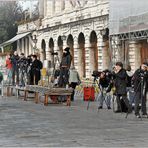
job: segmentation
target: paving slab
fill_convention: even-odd
[[[7,146],[16,147],[148,147],[148,119],[144,119],[142,120],[135,118],[134,114],[130,114],[126,120],[124,113],[120,113],[116,114],[111,110],[104,109],[97,111],[98,102],[91,102],[88,111],[87,106],[88,103],[79,98],[72,102],[72,106],[68,107],[63,105],[52,105],[44,106],[43,103],[35,104],[31,98],[29,101],[24,101],[15,97],[11,97],[7,98],[0,98],[0,147],[9,147]]]

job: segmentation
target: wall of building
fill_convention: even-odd
[[[35,22],[28,23],[24,25],[20,25],[18,29],[18,33],[32,31],[32,36],[36,35],[37,41],[36,46],[39,51],[41,60],[45,60],[45,58],[54,62],[54,59],[50,52],[59,52],[59,59],[61,59],[63,49],[68,45],[71,49],[71,53],[73,57],[73,64],[78,70],[81,76],[82,77],[86,77],[90,78],[93,71],[96,70],[103,70],[104,68],[108,68],[110,61],[109,55],[108,49],[109,51],[108,41],[104,41],[100,31],[108,27],[108,20],[109,4],[108,0],[88,0],[88,3],[84,0],[80,0],[81,4],[75,3],[72,5],[70,1],[66,0],[62,0],[56,1],[55,0],[49,1],[44,0],[40,6],[39,6],[41,10],[40,15],[41,19]],[[29,39],[21,39],[18,43],[19,48],[17,49],[26,54],[36,52],[32,50],[35,45],[30,37]],[[29,40],[29,46],[26,44]],[[28,50],[26,47],[29,47],[29,52]]]

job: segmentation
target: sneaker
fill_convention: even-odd
[[[98,109],[103,109],[103,107],[101,106],[99,106]]]
[[[141,118],[140,114],[136,114],[134,115],[138,118]]]
[[[144,118],[148,118],[148,114],[146,113],[144,114],[142,114],[143,119]]]
[[[111,108],[110,106],[107,107],[109,111]]]

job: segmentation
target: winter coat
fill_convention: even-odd
[[[118,95],[126,95],[126,84],[127,74],[125,69],[121,69],[118,73],[114,74],[115,76],[115,81],[114,79],[115,85],[116,92],[114,92]]]
[[[73,57],[69,54],[65,54],[64,56],[64,53],[61,61],[60,67],[67,67],[69,69],[71,64],[72,58]]]
[[[69,72],[69,83],[73,83],[72,82],[80,84],[79,83],[81,82],[80,79],[78,72],[76,70],[72,70],[72,68]]]
[[[126,71],[127,75],[127,87],[131,87],[132,85],[132,81],[131,83],[133,74],[131,71]]]
[[[134,91],[137,92],[141,92],[141,87],[144,87],[140,85],[142,84],[141,83],[142,81],[141,81],[143,77],[143,83],[145,84],[145,92],[147,92],[148,90],[148,71],[145,71],[145,72],[140,69],[137,69],[134,74],[132,79],[134,87]]]

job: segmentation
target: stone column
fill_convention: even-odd
[[[82,44],[78,45],[78,50],[77,48],[78,52],[77,55],[78,53],[78,68],[80,76],[83,77],[85,76],[85,46],[82,42]]]
[[[55,13],[55,6],[56,0],[52,0],[52,15],[56,14]]]
[[[61,2],[58,0],[56,0],[55,3],[55,12],[56,14],[61,12]]]
[[[65,11],[71,10],[72,7],[69,1],[70,0],[65,0],[65,5],[66,3],[65,7]]]
[[[86,71],[86,78],[91,78],[91,71],[92,73],[90,60],[91,59],[90,56],[91,58],[90,52],[90,48],[89,37],[86,37],[85,40],[85,57],[86,69],[85,67]]]
[[[28,43],[29,45],[28,38],[27,36],[25,39],[25,56],[27,57],[29,54],[29,48]]]
[[[109,46],[109,41],[104,41],[106,42],[103,42],[102,54],[103,56],[102,55],[103,58],[102,63],[103,61],[103,65],[102,65],[104,70],[107,69],[111,68],[110,67],[110,61],[111,63],[110,59]]]
[[[80,74],[78,66],[79,62],[78,64],[78,45],[77,38],[74,38],[74,46],[73,44],[74,50],[74,58],[73,56],[74,60],[74,65],[76,69],[79,73]]]
[[[65,0],[61,0],[61,11],[65,10]]]
[[[42,18],[44,17],[44,0],[39,0],[39,17]]]
[[[141,53],[140,52],[141,44],[135,41],[130,41],[129,44],[129,61],[133,71],[139,68],[141,64]]]
[[[29,36],[28,35],[29,41],[29,55],[32,54],[34,54],[33,47],[33,42],[31,37]]]
[[[48,16],[47,15],[47,0],[44,0],[44,17]]]
[[[22,47],[21,52],[24,53],[25,53],[24,40],[24,38],[20,39],[23,41],[21,41],[22,43]]]
[[[17,51],[19,55],[21,53],[21,49],[20,40],[17,40]]]

